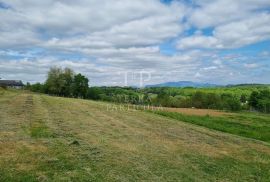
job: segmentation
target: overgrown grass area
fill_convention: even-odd
[[[36,125],[30,128],[31,137],[38,138],[44,138],[53,137],[53,134],[49,131],[48,127],[42,124],[36,124]]]
[[[175,119],[181,121],[194,124],[208,128],[241,136],[255,139],[267,142],[270,142],[270,115],[264,114],[256,114],[246,113],[229,115],[225,115],[220,117],[216,117],[207,115],[206,116],[186,115],[179,113],[175,112],[161,111],[154,111],[156,114]]]
[[[236,136],[184,122],[179,122],[174,119],[147,112],[134,110],[130,111],[124,110],[107,110],[107,103],[77,99],[53,97],[20,91],[6,91],[0,98],[0,181],[6,182],[15,181],[115,181],[195,181],[203,182],[213,181],[269,181],[270,175],[270,147],[267,143]],[[244,114],[228,118],[233,121],[251,125],[254,121],[256,127],[262,122],[264,127],[268,122],[265,115],[249,116]],[[197,120],[191,115],[192,120]]]

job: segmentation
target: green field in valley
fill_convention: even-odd
[[[12,91],[0,90],[0,181],[144,181],[270,181],[270,154],[269,133],[270,123],[266,114],[239,113],[222,117],[200,116],[192,116],[168,113],[154,113],[142,111],[108,110],[108,103],[77,99],[56,97],[21,91]]]

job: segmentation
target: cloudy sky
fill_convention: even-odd
[[[139,85],[141,78],[145,84],[153,84],[162,82],[187,80],[220,84],[249,83],[270,83],[270,0],[151,0],[48,0],[44,1],[30,0],[0,0],[0,77],[4,79],[20,79],[26,82],[43,82],[46,78],[46,73],[51,66],[69,67],[89,77],[91,85]]]

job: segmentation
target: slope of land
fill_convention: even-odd
[[[106,103],[96,102],[86,100],[62,98],[15,91],[0,91],[0,181],[268,181],[270,176],[270,145],[259,141],[220,132],[197,126],[143,111],[109,110]]]
[[[187,108],[175,108],[163,107],[162,109],[165,111],[181,113],[182,114],[190,115],[203,116],[209,115],[210,116],[217,116],[232,115],[232,113],[229,113],[217,110],[207,109],[203,109]]]
[[[180,111],[177,112],[169,110],[163,109],[166,111],[153,111],[154,113],[183,122],[191,123],[196,125],[205,127],[211,129],[241,136],[253,139],[264,141],[270,143],[270,114],[252,113],[229,113],[217,116],[213,115],[210,110],[208,114],[204,115],[200,115],[202,112],[198,109],[193,109],[199,113],[190,114],[192,113],[184,114]]]

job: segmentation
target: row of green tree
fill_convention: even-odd
[[[177,107],[192,108],[190,107],[199,108],[214,109],[238,111],[245,108],[246,106],[246,101],[242,102],[241,102],[239,98],[238,98],[232,94],[228,94],[222,93],[223,94],[211,93],[207,93],[200,91],[196,91],[190,96],[180,96],[182,95],[175,96],[171,96],[164,94],[158,95],[156,99],[152,100],[163,106],[170,107]]]
[[[243,110],[255,110],[267,113],[269,113],[270,105],[270,89],[265,87],[253,90],[247,92],[245,87],[243,92],[235,91],[225,92],[213,90],[204,91],[206,89],[190,88],[188,92],[176,95],[169,92],[167,88],[141,89],[130,88],[114,87],[89,87],[88,98],[90,99],[107,101],[112,102],[124,103],[141,104],[147,104],[157,106],[171,107],[182,108],[193,108],[191,107],[200,108],[236,111]],[[184,90],[180,88],[176,88],[179,90]]]
[[[157,106],[187,108],[195,107],[196,108],[202,108],[224,110],[238,111],[241,110],[255,110],[267,113],[270,113],[270,91],[269,87],[257,86],[232,87],[210,88],[147,88],[141,89],[129,87],[89,87],[88,84],[89,80],[81,74],[75,74],[74,71],[68,68],[63,69],[54,67],[48,73],[46,82],[43,84],[38,83],[32,85],[28,84],[27,87],[31,91],[44,93],[52,95],[90,99],[121,103],[144,104]]]

